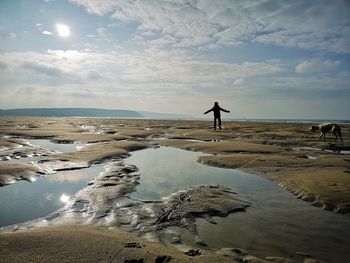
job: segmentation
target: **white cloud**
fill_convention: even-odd
[[[9,38],[16,38],[17,35],[14,33],[10,33],[9,36]]]
[[[16,90],[30,86],[43,87],[34,91],[38,97],[47,98],[46,91],[54,87],[58,87],[54,92],[61,95],[55,95],[56,103],[60,100],[63,105],[69,96],[81,104],[86,104],[85,97],[100,97],[109,102],[106,107],[112,105],[111,97],[118,97],[125,102],[132,97],[133,101],[130,105],[126,104],[129,108],[149,109],[150,105],[153,105],[152,100],[163,105],[164,109],[172,107],[180,101],[185,101],[184,97],[195,97],[198,105],[200,98],[211,98],[210,90],[218,88],[225,89],[231,87],[234,80],[269,75],[284,71],[280,66],[272,63],[259,63],[255,62],[231,63],[214,62],[193,57],[182,51],[167,52],[159,49],[150,49],[143,52],[135,52],[131,53],[115,52],[102,53],[85,50],[49,50],[43,53],[33,52],[13,52],[0,54],[0,59],[6,66],[5,72],[0,73],[1,82],[7,87]],[[81,94],[82,90],[89,90],[89,93],[84,92],[84,101],[76,94]],[[94,105],[98,102],[87,100]],[[188,107],[194,109],[194,105]]]
[[[43,30],[43,24],[41,23],[37,23],[35,26],[37,29],[38,30],[42,33],[40,34],[47,35],[53,35],[53,33],[47,30]]]
[[[41,32],[42,34],[47,35],[53,35],[53,33],[49,31],[48,31],[45,30]]]
[[[0,72],[1,90],[0,104],[4,107],[36,107],[40,106],[61,107],[87,107],[124,108],[136,110],[143,110],[169,112],[178,111],[182,113],[195,114],[202,111],[205,105],[210,105],[216,100],[221,102],[228,108],[235,104],[236,111],[247,116],[253,116],[253,108],[257,114],[272,114],[264,117],[272,117],[276,114],[290,114],[289,109],[284,107],[283,101],[288,100],[290,104],[299,105],[298,101],[308,98],[313,104],[325,98],[333,105],[336,100],[340,107],[345,108],[342,116],[350,111],[344,105],[350,96],[348,86],[350,72],[328,75],[322,75],[316,78],[312,75],[288,76],[289,71],[273,60],[262,63],[253,62],[233,63],[213,62],[202,58],[194,57],[183,51],[165,51],[161,49],[149,49],[143,52],[135,52],[131,53],[117,52],[100,53],[89,50],[49,50],[43,53],[35,52],[12,52],[0,54],[0,60],[3,66]],[[257,111],[258,105],[264,105],[265,109]],[[181,110],[176,106],[181,105]]]
[[[244,85],[245,80],[243,79],[237,79],[233,81],[233,85],[238,86],[242,85],[243,83]]]
[[[340,61],[324,60],[318,59],[315,59],[311,60],[306,60],[302,62],[295,67],[295,71],[299,73],[303,73],[318,72],[333,70],[334,69],[340,65]]]
[[[105,77],[107,83],[112,80],[117,80],[126,83],[165,83],[184,83],[205,85],[209,86],[219,81],[229,84],[238,79],[260,76],[264,76],[284,71],[284,69],[277,64],[272,63],[254,62],[232,63],[214,62],[193,57],[184,52],[178,51],[170,52],[157,49],[149,49],[144,52],[125,53],[121,52],[116,52],[102,53],[85,50],[70,50],[66,51],[58,50],[50,50],[46,53],[26,52],[20,52],[6,53],[1,57],[3,61],[15,68],[19,65],[26,64],[36,65],[40,62],[41,67],[51,68],[55,68],[63,72],[74,74],[84,79],[84,72],[94,72]],[[116,70],[119,74],[114,74]]]
[[[183,0],[175,1],[138,1],[126,0],[122,1],[112,0],[101,1],[89,0],[69,0],[74,3],[85,7],[88,12],[100,15],[108,14],[114,19],[124,22],[136,21],[140,23],[137,32],[141,36],[160,34],[160,41],[152,41],[157,45],[163,44],[167,46],[171,45],[181,47],[203,46],[208,48],[212,47],[240,45],[251,41],[282,46],[321,50],[344,53],[350,53],[350,34],[349,21],[350,5],[345,1],[311,1],[297,0],[290,2],[276,0],[262,1],[258,0],[240,1],[223,0],[219,1],[206,0],[190,1]]]
[[[104,36],[105,36],[105,35],[107,31],[107,29],[103,27],[101,27],[97,28],[96,32],[97,31],[99,35]]]

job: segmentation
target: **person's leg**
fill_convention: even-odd
[[[220,131],[222,129],[221,126],[221,118],[219,116],[218,120],[218,124]]]
[[[216,117],[214,117],[214,128],[212,129],[216,130]]]

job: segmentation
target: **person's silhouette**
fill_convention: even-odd
[[[206,114],[212,111],[213,111],[214,115],[214,130],[216,130],[216,120],[218,120],[218,125],[220,130],[222,129],[221,126],[221,113],[219,112],[223,111],[229,113],[230,111],[224,109],[219,106],[218,102],[215,102],[213,108],[212,108],[209,110],[203,113]]]

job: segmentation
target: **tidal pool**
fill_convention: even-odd
[[[70,196],[74,195],[78,191],[86,186],[89,181],[103,171],[103,165],[97,165],[89,168],[77,170],[63,171],[43,177],[39,177],[35,182],[19,181],[12,185],[5,186],[0,188],[0,227],[20,223],[45,216],[63,206],[68,201]]]
[[[137,192],[133,193],[133,197],[145,200],[155,200],[190,186],[208,184],[217,184],[225,186],[242,195],[242,198],[252,203],[246,212],[234,213],[225,218],[215,217],[217,224],[211,224],[203,219],[196,220],[200,237],[211,247],[217,248],[226,247],[239,247],[245,249],[250,253],[262,256],[289,256],[295,259],[307,253],[313,257],[329,260],[331,262],[347,262],[350,257],[350,218],[314,207],[307,203],[298,199],[293,195],[267,179],[235,169],[226,169],[207,166],[196,162],[197,158],[204,154],[167,147],[161,147],[156,149],[148,149],[135,152],[124,162],[138,166],[141,175],[140,184],[137,188]],[[194,244],[190,237],[185,241]]]
[[[45,216],[63,206],[68,200],[70,196],[86,186],[89,181],[103,171],[103,165],[96,165],[85,169],[65,171],[61,171],[53,174],[37,178],[36,182],[19,181],[12,185],[5,186],[0,188],[0,227],[20,223]],[[81,147],[85,144],[63,144],[55,143],[45,139],[30,139],[25,141],[29,144],[23,147],[14,149],[18,151],[39,147],[53,152],[57,151],[62,152],[67,152],[76,151],[77,147]],[[25,157],[17,159],[12,159],[8,161],[0,161],[6,163],[27,163],[40,160],[39,156]]]
[[[27,150],[28,151],[35,150],[42,151],[42,154],[46,153],[59,152],[65,153],[66,152],[73,152],[79,150],[87,144],[78,143],[70,144],[54,143],[49,140],[45,139],[27,139],[23,140],[24,146],[8,149],[1,151],[0,162],[13,163],[25,163],[36,162],[40,160],[42,156],[33,156],[33,154],[29,154],[29,156],[25,156]]]
[[[49,141],[51,140],[43,139],[26,139],[28,140],[24,140],[30,144],[28,145],[30,145],[43,148],[53,152],[64,152],[62,153],[68,152],[72,152],[76,151],[81,147],[85,145],[86,144],[76,143],[72,143],[68,144],[62,143],[56,143]]]

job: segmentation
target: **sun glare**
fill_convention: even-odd
[[[70,34],[70,29],[67,25],[63,24],[56,24],[56,26],[57,32],[60,37],[68,37]]]
[[[71,197],[65,194],[62,194],[60,198],[60,201],[63,203],[67,203],[69,200],[70,198]]]

